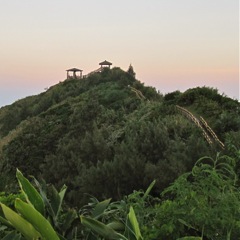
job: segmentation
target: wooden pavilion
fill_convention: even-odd
[[[104,61],[98,64],[102,67],[100,68],[105,68],[106,67],[111,68],[109,67],[113,64],[112,63],[105,60],[106,61]]]
[[[81,79],[82,77],[82,71],[84,71],[76,68],[72,68],[65,71],[67,71],[67,79]]]

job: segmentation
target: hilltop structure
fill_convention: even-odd
[[[95,73],[100,72],[105,68],[110,68],[112,64],[112,63],[106,60],[103,60],[105,61],[99,63],[100,67],[101,68],[95,69],[97,70],[92,71],[86,75],[82,75],[83,70],[77,68],[73,68],[66,70],[67,72],[67,80],[74,79],[81,79],[87,77],[92,74]]]
[[[82,71],[84,71],[76,68],[72,68],[65,71],[67,71],[67,79],[81,79],[82,77]],[[79,74],[79,75],[77,74],[78,72]]]
[[[101,68],[107,67],[110,68],[110,67],[112,64],[112,63],[105,60],[106,61],[104,61],[98,64],[102,67]]]

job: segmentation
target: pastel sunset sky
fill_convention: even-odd
[[[66,78],[66,69],[74,67],[83,69],[83,75],[98,68],[98,63],[106,59],[126,71],[131,62],[136,73],[136,77],[147,86],[152,86],[164,94],[177,90],[183,91],[198,86],[207,86],[219,89],[219,93],[223,93],[235,99],[239,99],[239,0],[233,0],[84,0],[1,0],[0,15],[0,28],[1,32],[0,43],[0,107],[11,103],[26,96],[33,95],[43,92],[45,88],[56,84]]]

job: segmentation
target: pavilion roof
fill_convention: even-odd
[[[83,70],[76,68],[73,68],[66,70],[67,72],[71,71],[72,72],[82,72]]]
[[[105,60],[106,61],[104,61],[98,64],[101,65],[112,65],[112,63]]]

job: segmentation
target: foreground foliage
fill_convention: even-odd
[[[237,175],[235,170],[237,165],[237,160],[225,155],[217,154],[216,158],[204,157],[197,161],[191,172],[186,173],[181,176],[170,186],[163,191],[160,197],[153,197],[149,194],[155,186],[156,181],[152,182],[146,191],[135,191],[121,200],[115,202],[110,199],[99,201],[92,196],[90,202],[82,207],[78,211],[62,206],[66,190],[65,185],[59,192],[52,187],[51,195],[47,195],[43,185],[33,178],[37,189],[22,174],[18,169],[17,178],[24,198],[16,196],[13,207],[11,202],[0,203],[3,215],[0,219],[0,233],[3,239],[81,239],[89,240],[112,239],[134,240],[175,239],[195,240],[208,239],[218,240],[225,239],[237,239],[240,235],[240,195]],[[234,153],[239,154],[239,150]]]
[[[235,162],[230,158],[226,156],[217,156],[216,159],[205,157],[197,161],[191,172],[184,174],[180,177],[169,187],[162,193],[162,197],[167,198],[159,207],[156,219],[155,226],[158,227],[161,225],[159,233],[159,237],[173,236],[183,234],[187,229],[200,235],[207,237],[207,239],[237,239],[240,235],[240,220],[239,216],[240,212],[240,198],[239,187],[237,183],[238,178],[234,170]]]
[[[13,237],[17,239],[20,235],[26,239],[52,239],[54,240],[63,239],[63,235],[64,236],[74,220],[76,219],[77,215],[75,211],[69,210],[64,214],[61,214],[62,208],[62,203],[66,190],[65,185],[58,193],[53,186],[52,196],[48,199],[46,195],[40,188],[40,192],[25,178],[18,169],[16,174],[22,193],[24,196],[23,200],[16,196],[14,203],[14,207],[15,211],[11,208],[3,203],[0,203],[2,211],[4,218],[0,216],[0,221],[10,229],[5,230],[4,228],[5,232],[10,232],[4,237],[7,239],[12,239]],[[9,231],[14,228],[18,231]],[[36,180],[35,178],[35,183],[39,184]]]

